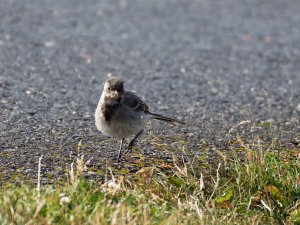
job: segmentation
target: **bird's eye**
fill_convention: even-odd
[[[111,87],[108,87],[109,92],[111,89]]]

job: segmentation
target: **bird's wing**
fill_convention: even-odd
[[[142,111],[146,113],[150,112],[149,111],[149,107],[134,93],[136,92],[130,91],[126,91],[122,100],[122,102],[128,106],[133,110],[138,112]]]

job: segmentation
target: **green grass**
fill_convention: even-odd
[[[268,146],[262,146],[258,144],[245,144],[239,136],[232,146],[232,152],[227,154],[219,152],[219,157],[215,157],[212,164],[208,165],[196,158],[190,163],[186,164],[174,157],[172,165],[161,162],[155,165],[143,167],[135,174],[131,176],[114,176],[112,171],[108,168],[106,172],[107,181],[98,182],[84,179],[85,165],[83,158],[79,158],[75,164],[70,170],[64,184],[55,186],[41,186],[39,191],[36,186],[24,185],[20,187],[11,185],[2,189],[0,196],[0,224],[141,224],[300,224],[300,158],[298,150],[290,151],[272,145]],[[237,152],[242,152],[244,157],[237,157]]]

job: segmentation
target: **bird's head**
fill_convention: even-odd
[[[125,90],[124,89],[124,82],[118,77],[114,76],[107,79],[104,84],[104,88],[105,96],[110,99],[115,101],[119,102],[124,94]]]

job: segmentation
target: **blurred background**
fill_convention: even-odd
[[[239,0],[150,0],[113,0],[109,1],[93,0],[82,1],[76,0],[0,0],[0,170],[7,171],[0,175],[3,179],[13,179],[13,173],[23,174],[25,180],[35,176],[39,156],[44,155],[45,174],[49,177],[64,173],[64,169],[72,157],[77,154],[77,144],[82,141],[85,155],[89,158],[93,157],[92,165],[100,169],[104,164],[102,160],[111,162],[115,156],[118,145],[116,140],[108,140],[97,131],[94,124],[94,112],[102,90],[102,86],[108,72],[126,79],[125,88],[136,90],[147,103],[152,111],[174,116],[185,120],[189,125],[185,127],[173,127],[154,122],[138,143],[147,157],[165,157],[171,153],[161,153],[157,147],[149,144],[148,135],[165,136],[166,142],[175,140],[169,137],[177,137],[186,141],[190,150],[196,155],[200,155],[205,144],[210,152],[217,148],[226,149],[226,144],[236,130],[246,136],[264,130],[267,126],[267,137],[279,137],[283,145],[289,146],[300,134],[299,118],[300,114],[300,1],[294,0]]]

